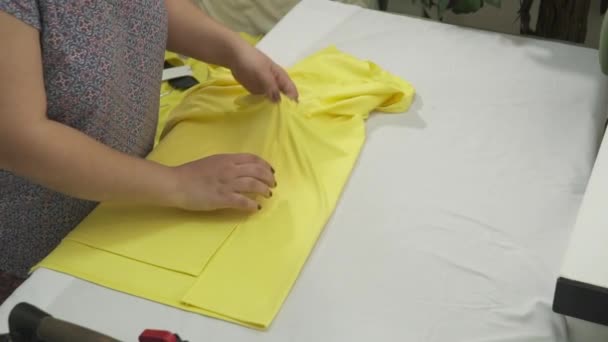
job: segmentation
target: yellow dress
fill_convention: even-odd
[[[166,124],[170,114],[173,110],[183,99],[187,91],[174,89],[170,85],[168,81],[161,82],[159,112],[157,130],[155,137],[154,146],[158,144],[162,131]],[[184,65],[188,66],[192,69],[193,77],[200,82],[206,82],[209,76],[210,69],[216,69],[218,66],[202,62],[192,58],[182,57],[175,53],[167,51],[165,53],[165,60],[174,66],[180,66]],[[262,36],[253,36],[246,33],[240,33],[241,38],[251,45],[256,45],[262,38]]]
[[[120,291],[176,307],[260,329],[268,327],[285,299],[338,200],[365,140],[364,122],[370,111],[401,112],[408,108],[415,92],[408,83],[384,71],[374,64],[356,59],[333,48],[328,48],[305,59],[289,71],[301,94],[299,105],[284,98],[280,104],[272,104],[260,97],[248,95],[226,69],[211,69],[207,80],[186,93],[182,102],[173,111],[163,132],[163,138],[148,158],[167,165],[177,165],[213,154],[248,152],[262,156],[274,166],[278,185],[272,198],[264,199],[262,211],[248,216],[232,212],[199,213],[167,208],[154,208],[103,203],[69,235],[58,248],[37,266],[57,270]]]

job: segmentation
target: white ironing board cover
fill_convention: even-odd
[[[597,150],[604,117],[606,87],[597,62],[597,51],[586,48],[480,31],[362,9],[323,0],[303,0],[260,44],[260,48],[286,66],[314,51],[332,44],[358,57],[369,59],[414,84],[418,96],[407,115],[377,114],[368,121],[368,139],[340,203],[276,320],[267,332],[256,331],[122,294],[49,270],[38,270],[0,309],[0,331],[7,330],[7,315],[16,302],[27,301],[61,318],[96,329],[123,340],[134,341],[144,328],[168,329],[191,341],[404,341],[420,342],[467,341],[520,341],[551,342],[567,340],[564,319],[550,310],[555,280]]]

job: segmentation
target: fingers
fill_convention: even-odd
[[[253,212],[260,210],[261,206],[254,200],[244,195],[236,193],[232,193],[228,198],[226,204],[226,209],[234,209],[246,211]]]
[[[261,195],[267,198],[272,196],[271,188],[276,186],[274,171],[270,165],[264,159],[252,154],[236,154],[234,157],[237,168],[232,177],[237,177],[231,181],[229,185],[233,192],[230,194],[229,207],[231,208],[253,212],[261,209],[258,203],[254,200],[244,195],[247,194]]]
[[[264,184],[269,187],[274,187],[276,184],[274,175],[271,169],[265,166],[257,164],[243,164],[238,166],[238,168],[236,172],[236,176],[240,178],[247,177],[253,178],[258,180]]]
[[[246,164],[256,164],[261,165],[272,171],[274,171],[272,167],[268,162],[261,158],[256,155],[247,153],[240,153],[242,154],[237,154],[233,155],[234,161],[237,165]]]
[[[268,185],[257,179],[250,177],[242,177],[235,180],[232,184],[233,190],[241,194],[248,194],[261,195],[267,198],[271,197],[272,193]]]
[[[264,88],[266,89],[265,94],[274,103],[280,102],[280,94],[283,93],[291,99],[297,102],[299,99],[299,94],[296,86],[283,68],[272,62],[270,74],[266,74],[263,76]]]
[[[280,102],[280,90],[277,82],[273,73],[274,72],[267,72],[262,75],[262,81],[264,85],[265,94],[269,100],[275,103]]]
[[[273,64],[272,70],[278,85],[279,90],[286,95],[291,99],[297,102],[299,98],[299,94],[296,86],[291,79],[285,70],[281,67],[275,64]]]
[[[266,161],[252,154],[222,154],[211,156],[178,166],[173,168],[173,174],[177,183],[172,193],[168,193],[169,205],[188,210],[202,210],[237,209],[249,211],[255,211],[259,210],[256,196],[261,195],[268,198],[272,196],[271,188],[276,186],[274,171]]]

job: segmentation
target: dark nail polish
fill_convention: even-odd
[[[259,203],[258,206],[258,211],[262,209],[262,207]]]
[[[271,171],[274,175],[275,173],[275,172],[274,168],[271,167]]]
[[[272,191],[269,192],[269,197],[272,197],[273,195]]]

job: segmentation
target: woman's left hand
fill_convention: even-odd
[[[295,85],[285,70],[260,51],[254,47],[248,45],[243,47],[236,53],[235,60],[231,67],[232,73],[237,81],[243,85],[250,93],[258,95],[264,95],[274,102],[279,102],[281,97],[281,92],[296,102],[298,99],[298,92]]]

